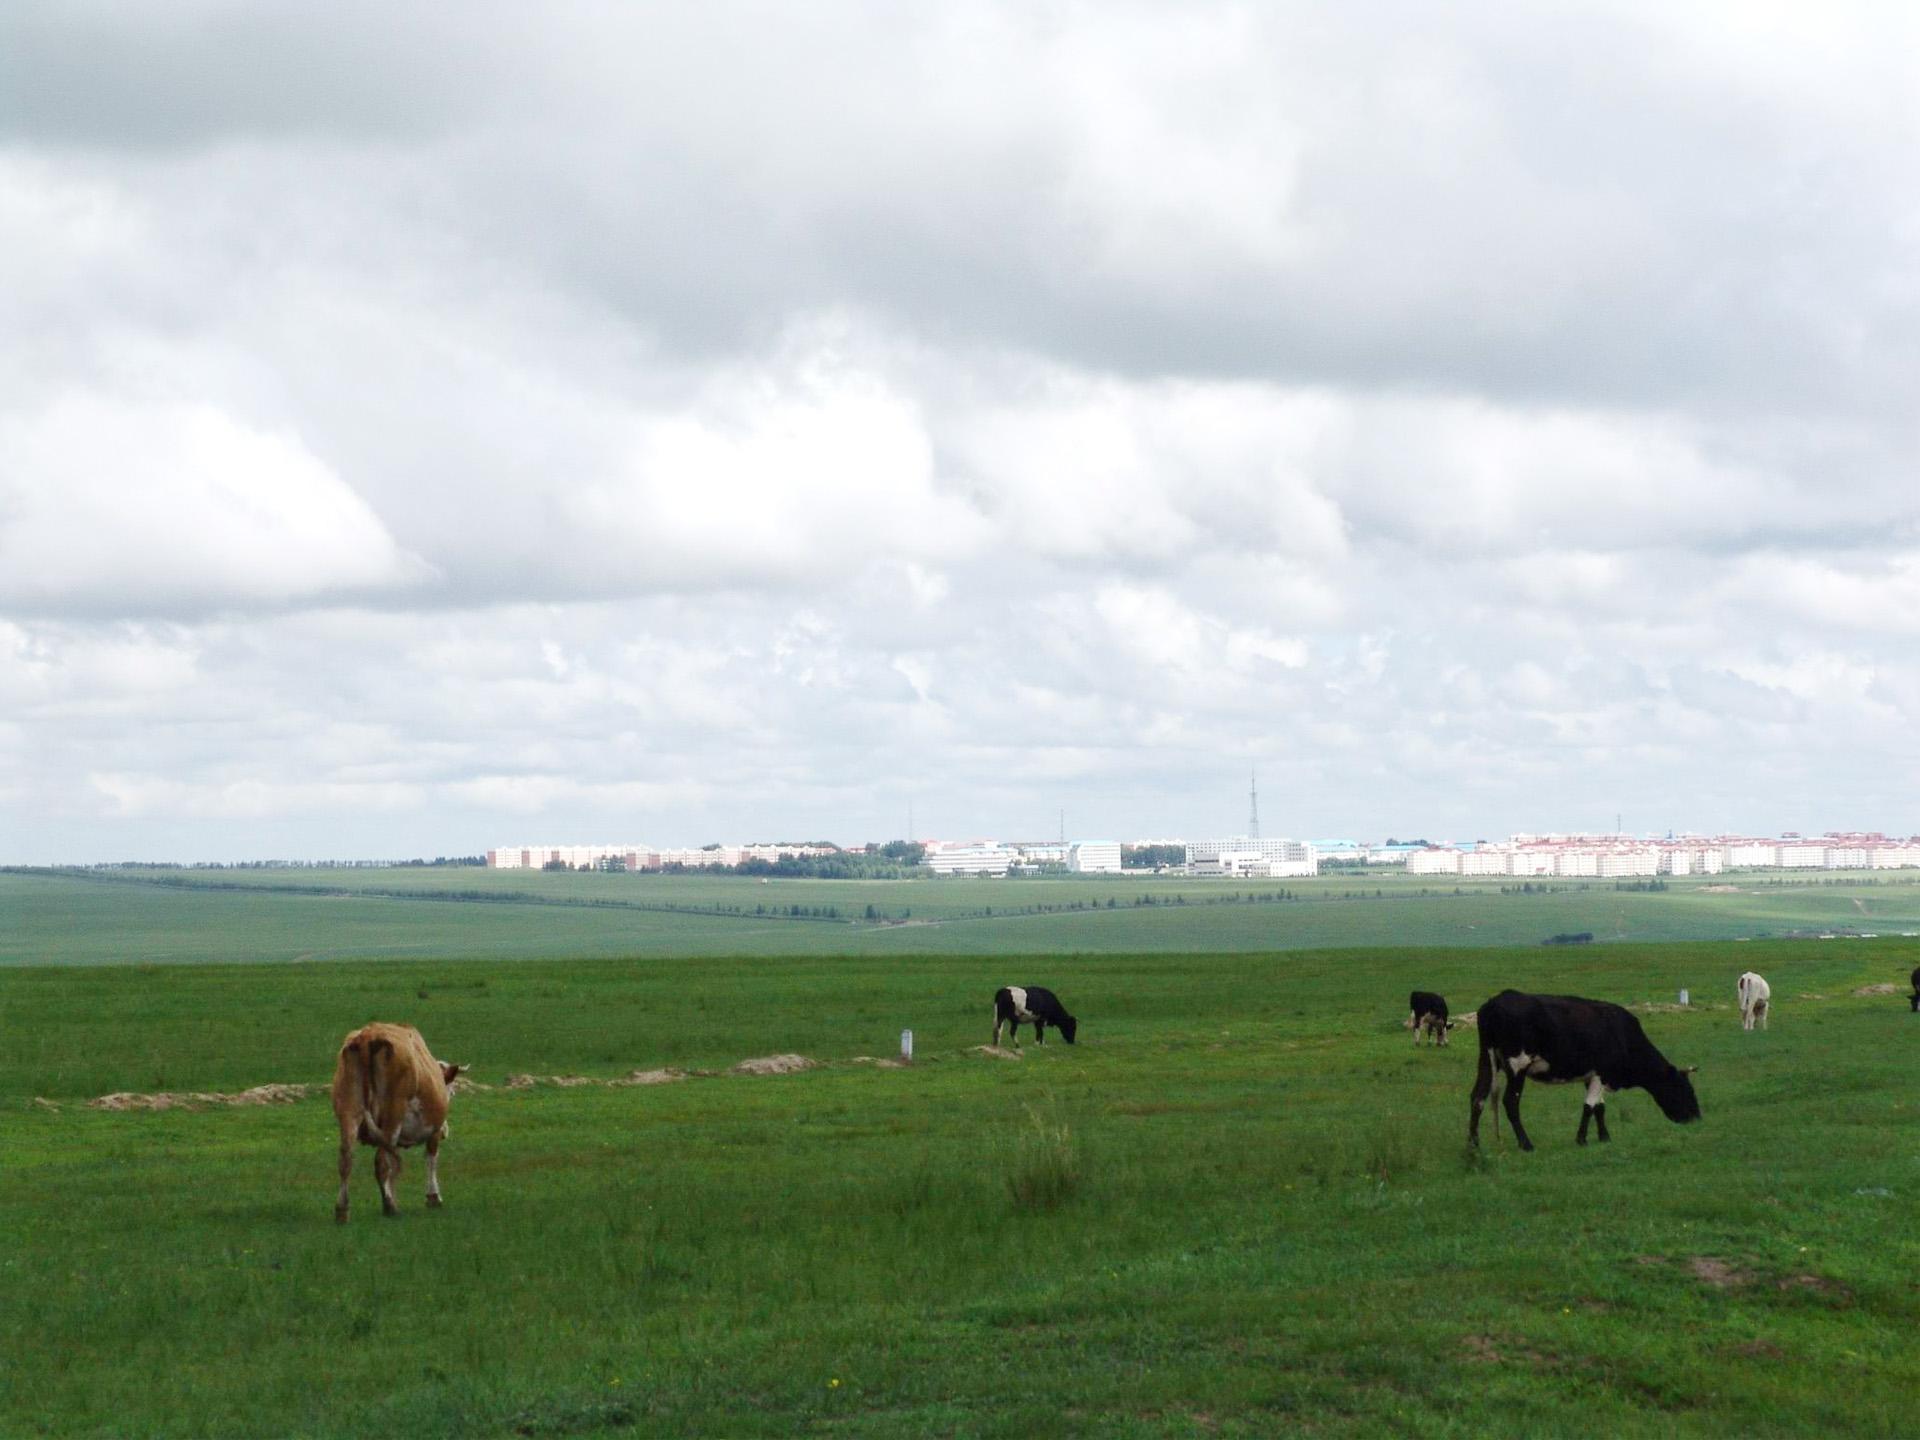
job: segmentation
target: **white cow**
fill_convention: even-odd
[[[1770,986],[1758,973],[1749,971],[1742,974],[1739,978],[1737,986],[1743,1029],[1750,1031],[1756,1028],[1756,1021],[1761,1029],[1766,1029],[1770,1005]]]

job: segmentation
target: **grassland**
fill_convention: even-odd
[[[1298,1428],[1333,1434],[1908,1434],[1920,1385],[1920,1247],[1908,1219],[1920,1184],[1912,1053],[1920,1028],[1900,997],[1852,993],[1912,969],[1920,942],[1880,940],[1579,947],[1006,956],[927,954],[420,960],[17,967],[0,973],[0,1433],[151,1435],[1252,1435]],[[515,1071],[603,1076],[664,1064],[716,1071],[745,1056],[795,1050],[838,1064],[779,1079],[718,1075],[650,1088],[498,1090],[460,1097],[443,1167],[448,1209],[424,1211],[417,1155],[403,1178],[403,1218],[381,1222],[362,1173],[353,1224],[334,1227],[331,1118],[322,1099],[268,1109],[104,1114],[81,1102],[109,1090],[198,1090],[324,1078],[339,1034],[371,1016],[408,1019],[492,1085]],[[1418,982],[1471,1008],[1504,983],[1651,1001],[1687,986],[1716,1008],[1649,1015],[1649,1030],[1672,1058],[1698,1064],[1705,1121],[1675,1128],[1637,1093],[1615,1098],[1613,1145],[1575,1148],[1573,1091],[1529,1090],[1536,1154],[1463,1147],[1472,1045],[1415,1051],[1398,1025],[1404,992]],[[175,915],[180,948],[274,957],[329,908],[393,917],[477,913],[505,927],[515,909],[267,893],[166,896],[168,903],[268,906]],[[1003,1062],[980,1056],[992,988],[1010,978],[1051,982],[1083,1017],[1082,1043]],[[1779,1010],[1770,1033],[1743,1035],[1725,1001],[1747,965],[1770,976]],[[916,1029],[920,1063],[906,1071],[846,1063],[891,1050],[903,1025]],[[510,938],[556,956],[579,935],[533,928]],[[243,942],[199,930],[207,916],[252,916]]]
[[[1522,894],[1503,882],[1442,883],[1401,875],[1267,882],[1140,880],[759,881],[701,876],[639,876],[397,868],[376,870],[0,872],[0,965],[170,963],[401,958],[1045,954],[1254,952],[1353,945],[1531,945],[1559,933],[1592,933],[1600,943],[1758,938],[1838,930],[1873,933],[1920,931],[1920,873],[1820,876],[1753,875],[1634,891],[1606,882],[1554,882],[1555,889]]]

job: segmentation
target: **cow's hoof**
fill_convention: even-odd
[[[335,1216],[336,1223],[341,1224],[347,1223],[349,1219],[349,1212],[347,1208],[342,1207],[336,1209]]]
[[[1535,1148],[1531,1142],[1526,1140],[1519,1141],[1519,1149],[1523,1152],[1531,1152]]]
[[[1588,1143],[1586,1135],[1580,1135],[1576,1137],[1576,1144],[1583,1147]]]
[[[426,1198],[426,1203],[429,1208],[441,1208],[444,1204],[442,1197],[438,1194],[429,1194]]]

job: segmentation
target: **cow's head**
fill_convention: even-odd
[[[1680,1123],[1687,1123],[1701,1118],[1701,1109],[1690,1078],[1698,1067],[1694,1066],[1682,1069],[1666,1064],[1663,1071],[1645,1086],[1668,1119]]]
[[[1071,1016],[1066,1016],[1059,1021],[1057,1028],[1065,1040],[1069,1045],[1075,1043],[1077,1028],[1077,1019]]]
[[[448,1064],[440,1061],[440,1065],[445,1083],[450,1087],[458,1076],[471,1068],[467,1065],[455,1064]]]

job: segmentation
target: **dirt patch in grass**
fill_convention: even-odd
[[[1749,1283],[1753,1277],[1749,1272],[1727,1261],[1715,1257],[1695,1256],[1686,1261],[1688,1270],[1693,1277],[1711,1288],[1723,1290],[1731,1289]]]
[[[1535,1369],[1549,1368],[1552,1363],[1549,1358],[1527,1346],[1513,1340],[1484,1334],[1470,1334],[1462,1339],[1469,1363],[1501,1364],[1520,1364]]]
[[[667,1068],[650,1070],[635,1069],[622,1077],[606,1079],[577,1075],[561,1075],[541,1076],[526,1074],[509,1075],[504,1083],[503,1089],[522,1090],[540,1087],[574,1088],[585,1086],[622,1087],[661,1084],[687,1079],[689,1072]]]
[[[521,1090],[544,1086],[564,1088],[571,1088],[606,1083],[590,1077],[578,1075],[559,1075],[539,1076],[528,1074],[509,1074],[504,1083],[504,1088],[510,1090]]]
[[[647,1070],[634,1069],[625,1076],[609,1082],[613,1086],[634,1086],[670,1083],[687,1079],[689,1073],[673,1068],[662,1068]]]
[[[908,1062],[898,1058],[863,1056],[856,1056],[848,1063],[872,1065],[878,1068],[889,1068],[898,1069],[907,1068]]]
[[[1776,1288],[1783,1292],[1812,1293],[1838,1300],[1851,1300],[1853,1293],[1849,1287],[1837,1281],[1809,1273],[1799,1273],[1782,1278],[1776,1284]]]
[[[743,1060],[730,1068],[733,1074],[762,1076],[791,1074],[815,1068],[818,1062],[800,1054],[780,1054]]]
[[[1878,982],[1853,989],[1852,994],[1857,997],[1880,996],[1910,993],[1909,987],[1891,982]]]
[[[1477,1028],[1477,1011],[1465,1013],[1454,1018],[1456,1025],[1462,1028]]]
[[[236,1093],[208,1092],[165,1092],[147,1093],[119,1092],[99,1097],[88,1102],[90,1108],[111,1111],[197,1109],[221,1106],[258,1106],[299,1102],[329,1087],[317,1084],[264,1084]]]
[[[976,1053],[990,1058],[1004,1060],[1019,1060],[1024,1058],[1022,1052],[1003,1047],[991,1045],[974,1046],[971,1053]]]
[[[1632,1258],[1632,1263],[1638,1266],[1647,1267],[1658,1267],[1666,1264],[1666,1257],[1655,1255],[1637,1255]]]

